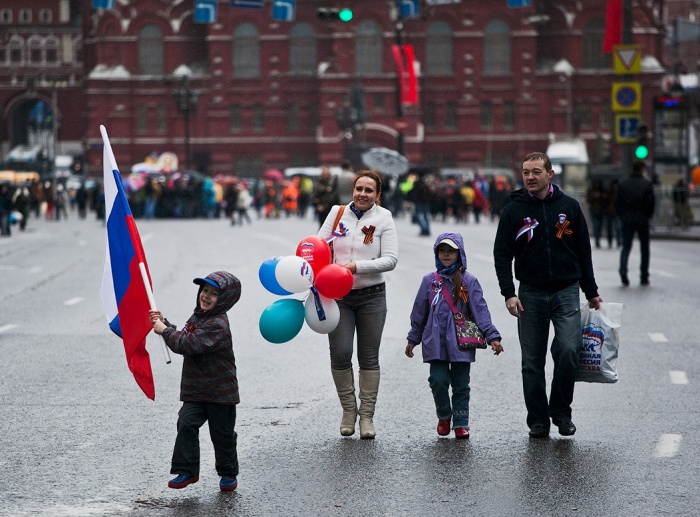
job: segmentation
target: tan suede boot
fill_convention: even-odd
[[[360,405],[358,413],[360,417],[360,439],[374,439],[376,435],[373,420],[380,378],[380,370],[360,370],[359,375],[359,382],[360,392],[359,390]]]
[[[333,378],[343,411],[340,427],[340,434],[343,436],[350,436],[354,434],[357,417],[357,402],[355,392],[353,372],[352,367],[344,370],[331,370]]]

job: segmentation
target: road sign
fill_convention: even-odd
[[[641,112],[641,84],[637,82],[617,82],[612,84],[611,95],[611,103],[612,111],[617,112]]]
[[[615,114],[615,141],[620,144],[635,143],[638,135],[638,130],[640,123],[641,117],[640,113],[627,113],[623,114]]]
[[[641,45],[616,45],[613,47],[614,65],[614,72],[617,74],[634,74],[641,73]]]

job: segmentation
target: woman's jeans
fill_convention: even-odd
[[[461,427],[469,429],[470,376],[470,362],[460,362],[430,361],[430,375],[428,379],[433,395],[438,419],[443,420],[453,419],[453,428]],[[449,389],[450,385],[452,389],[452,396],[450,401]]]
[[[527,411],[527,423],[530,428],[535,424],[541,424],[549,427],[549,419],[570,418],[578,360],[578,351],[582,345],[579,287],[577,283],[552,293],[521,282],[518,295],[524,310],[519,314],[518,328],[522,357],[522,375],[524,395]],[[549,403],[546,392],[545,366],[549,336],[550,320],[554,328],[554,336],[551,346],[551,353],[554,365]]]
[[[204,402],[184,402],[179,414],[177,425],[178,432],[172,457],[171,474],[184,474],[190,476],[198,476],[200,467],[199,429],[208,419],[209,425],[209,431],[214,448],[215,456],[215,466],[219,476],[237,477],[239,470],[239,466],[237,454],[237,435],[235,431],[236,409],[235,405]]]
[[[335,370],[344,370],[352,367],[353,345],[355,333],[357,333],[357,352],[359,367],[364,370],[379,370],[379,349],[387,312],[386,301],[385,284],[378,285],[360,289],[351,290],[349,294],[337,301],[340,311],[340,319],[337,327],[329,335],[329,343],[331,363],[331,368]]]

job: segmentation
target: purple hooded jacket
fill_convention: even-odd
[[[437,282],[432,271],[423,277],[410,316],[411,328],[406,339],[411,343],[423,345],[422,353],[424,363],[436,360],[451,362],[475,362],[475,350],[463,350],[458,347],[452,311],[443,296],[441,288],[435,305],[431,303],[436,295]],[[493,340],[501,340],[501,336],[491,320],[491,316],[478,279],[467,271],[467,261],[461,234],[448,232],[438,236],[433,247],[435,254],[440,241],[447,238],[453,240],[459,247],[463,270],[462,277],[462,285],[468,287],[468,304],[474,319],[489,343]],[[454,291],[454,283],[450,277],[440,276],[450,294]],[[456,307],[460,312],[466,313],[465,304],[457,298]]]

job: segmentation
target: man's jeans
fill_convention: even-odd
[[[431,361],[430,366],[430,375],[428,380],[433,394],[438,419],[444,420],[453,419],[453,428],[460,427],[469,429],[470,376],[470,362],[457,362],[451,363],[443,361]],[[449,388],[451,384],[452,390],[452,397],[450,402]]]
[[[172,458],[171,473],[193,476],[199,476],[200,462],[199,429],[208,419],[210,436],[214,447],[215,457],[215,466],[219,476],[237,477],[239,470],[239,466],[237,454],[237,433],[235,432],[236,406],[223,404],[202,402],[184,402],[179,414],[177,425],[178,432]]]
[[[379,370],[379,349],[387,312],[386,303],[385,283],[367,288],[352,290],[346,296],[337,300],[340,311],[340,319],[337,328],[329,333],[329,343],[331,363],[331,368],[335,370],[344,370],[352,367],[353,346],[355,333],[357,333],[357,351],[359,367],[364,370]]]
[[[420,234],[426,236],[430,235],[430,205],[427,203],[416,203],[415,210],[417,223],[420,228]]]
[[[556,419],[564,417],[571,417],[571,406],[578,363],[578,351],[582,345],[579,287],[578,283],[556,292],[549,292],[526,284],[520,283],[518,295],[523,307],[518,323],[518,329],[522,355],[522,372],[524,396],[527,410],[527,423],[530,428],[535,424],[542,424],[549,427],[549,418]],[[550,320],[554,327],[554,336],[551,347],[551,353],[554,363],[554,367],[549,404],[546,391],[545,366],[549,336]]]

